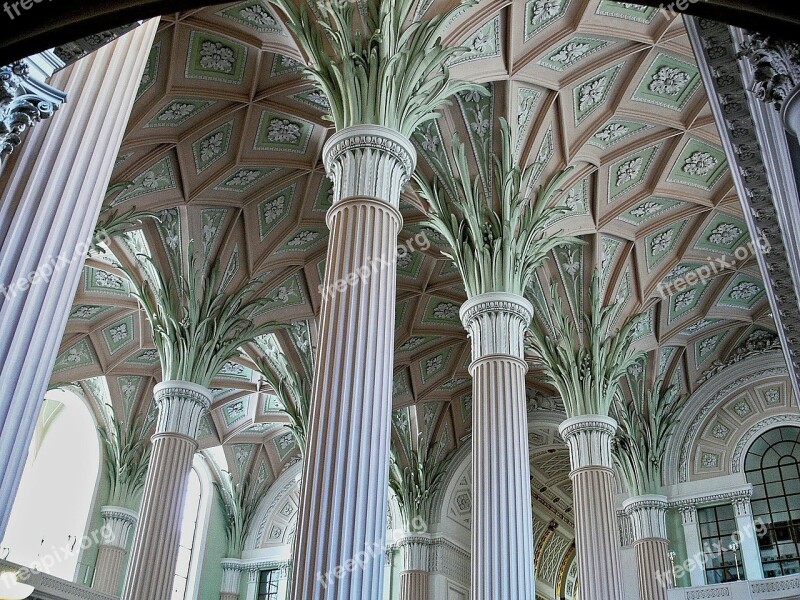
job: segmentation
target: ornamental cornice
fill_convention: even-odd
[[[680,511],[689,510],[695,510],[699,507],[709,505],[729,502],[732,503],[744,500],[749,500],[752,496],[753,491],[751,485],[750,487],[727,491],[715,494],[708,494],[695,496],[688,498],[682,498],[668,501],[669,508],[676,509]]]
[[[758,238],[758,246],[769,248],[769,252],[755,252],[761,271],[768,281],[767,294],[785,354],[791,365],[795,394],[800,396],[800,327],[800,299],[794,283],[800,273],[793,273],[800,257],[784,243],[784,239],[794,239],[795,233],[788,222],[782,226],[786,218],[776,199],[786,202],[797,194],[786,189],[785,172],[792,172],[784,128],[773,126],[781,118],[777,115],[765,115],[766,110],[752,105],[761,102],[748,97],[746,82],[741,70],[753,69],[747,63],[740,68],[740,56],[735,37],[745,37],[742,32],[723,23],[690,17],[686,22],[715,119],[720,126],[720,133],[736,186],[744,205],[744,217],[749,229]],[[767,86],[767,71],[754,72],[754,86],[758,86],[760,76],[762,93],[775,98],[783,94],[784,85],[773,85],[771,75]],[[743,48],[747,54],[747,44],[759,39],[750,37],[750,42],[744,41]],[[749,52],[752,57],[765,52],[753,49]]]
[[[32,79],[29,65],[24,61],[16,61],[9,65],[0,67],[0,164],[21,142],[21,136],[29,128],[38,122],[52,116],[66,97],[64,93],[46,84]]]

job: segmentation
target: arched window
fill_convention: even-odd
[[[187,589],[192,563],[192,558],[198,531],[198,521],[200,517],[200,507],[202,499],[202,492],[199,475],[193,468],[190,474],[184,506],[175,576],[173,586],[172,600],[185,600],[187,596]]]
[[[780,427],[766,432],[753,443],[745,459],[746,480],[753,485],[752,510],[755,523],[763,522],[764,533],[759,536],[759,545],[765,578],[800,573],[800,427]]]
[[[86,529],[98,480],[100,463],[100,447],[94,419],[84,401],[72,392],[64,390],[51,390],[46,395],[36,427],[2,546],[10,561],[27,566],[34,565],[41,570],[61,578],[84,583],[84,574],[76,571],[80,549],[96,541]],[[57,498],[57,508],[52,504]]]
[[[203,559],[202,549],[205,545],[208,518],[212,502],[213,492],[210,476],[206,463],[197,455],[187,484],[187,491],[184,504],[178,553],[171,600],[194,600],[198,597],[199,587],[198,583]]]

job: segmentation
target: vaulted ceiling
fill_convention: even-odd
[[[636,340],[667,377],[687,392],[754,348],[773,343],[773,325],[757,265],[751,257],[732,261],[735,250],[748,244],[749,236],[681,18],[672,19],[656,9],[606,0],[532,0],[512,3],[484,0],[452,21],[447,40],[470,49],[450,66],[456,75],[486,84],[490,95],[460,95],[438,120],[415,133],[421,171],[429,176],[449,171],[447,156],[454,134],[469,143],[472,168],[491,187],[487,171],[491,151],[499,149],[498,116],[507,117],[518,133],[517,152],[526,164],[536,164],[537,186],[568,166],[574,167],[557,201],[570,211],[551,228],[584,237],[585,246],[559,248],[540,273],[540,281],[553,280],[576,318],[586,310],[586,294],[593,269],[600,268],[607,302],[623,302],[625,315],[644,309]],[[150,398],[141,391],[158,376],[158,362],[147,327],[114,261],[130,262],[137,252],[149,253],[164,273],[178,273],[192,242],[207,266],[217,263],[230,290],[257,275],[263,280],[258,294],[272,301],[259,318],[293,325],[246,351],[268,355],[277,342],[300,370],[299,354],[314,346],[327,248],[325,217],[332,192],[319,157],[330,128],[324,117],[327,100],[300,75],[302,56],[274,10],[259,0],[247,1],[165,16],[148,61],[114,173],[107,204],[119,209],[156,210],[162,218],[110,243],[111,254],[89,259],[54,372],[54,382],[109,376],[101,392],[83,383],[89,396],[108,393],[116,411],[146,410]],[[423,205],[409,186],[400,205],[405,223],[399,242],[410,240],[415,250],[398,261],[395,379],[395,436],[418,432],[449,450],[469,439],[472,389],[467,371],[469,348],[457,311],[465,296],[458,273],[441,254],[441,239],[424,225]],[[274,398],[246,357],[228,365],[214,385],[215,403],[202,432],[201,447],[225,444],[229,464],[273,478],[299,455]],[[568,460],[552,423],[531,436],[536,489],[555,517],[569,521]],[[530,375],[530,410],[559,413],[535,368]],[[711,277],[678,290],[674,284],[682,274],[709,264]],[[448,1],[421,2],[418,13],[441,11]],[[420,248],[421,233],[433,244]]]

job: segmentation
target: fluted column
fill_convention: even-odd
[[[236,559],[222,559],[222,580],[220,596],[220,600],[238,600],[241,581],[241,577],[244,567],[240,560]]]
[[[183,507],[194,454],[197,448],[196,440],[201,418],[211,405],[212,395],[208,388],[187,382],[167,381],[154,386],[154,397],[158,412],[156,431],[152,438],[152,452],[141,503],[140,520],[134,539],[126,582],[122,596],[123,600],[169,600],[176,567]]]
[[[137,517],[136,513],[122,507],[110,506],[105,506],[100,509],[103,520],[103,542],[99,545],[92,588],[98,592],[118,596],[120,588],[124,562],[127,554],[127,546],[130,533],[135,527]]]
[[[704,553],[701,544],[701,538],[698,521],[697,506],[690,504],[687,504],[677,507],[681,515],[687,554],[690,567],[689,570],[691,587],[695,587],[705,585],[705,574]]]
[[[52,117],[28,131],[23,143],[11,154],[0,175],[0,539],[4,534],[46,388],[50,378],[71,305],[82,274],[84,259],[133,104],[134,97],[158,23],[154,19],[58,74],[51,84],[66,91],[68,99]]]
[[[640,600],[667,600],[667,589],[673,587],[671,564],[669,558],[669,546],[666,528],[666,513],[668,506],[667,497],[659,495],[644,495],[628,499],[623,503],[623,507],[630,520],[637,563],[640,594]]]
[[[402,552],[403,565],[400,574],[400,600],[428,600],[429,596],[431,561],[430,551],[431,541],[429,537],[420,535],[412,535],[402,539],[397,543]]]
[[[582,600],[601,600],[622,599],[623,596],[616,514],[614,503],[614,477],[612,469],[611,443],[617,429],[617,422],[608,416],[588,415],[566,419],[558,429],[569,448],[572,469],[570,475],[573,485],[577,561],[580,575]]]
[[[504,293],[487,293],[475,297],[464,303],[459,314],[472,342],[472,362],[469,369],[473,379],[472,471],[473,475],[472,540],[472,575],[471,598],[475,600],[534,600],[534,556],[525,378],[528,367],[523,354],[524,333],[533,316],[533,306],[521,296]]]
[[[392,391],[396,289],[396,245],[403,218],[398,210],[400,193],[413,171],[417,154],[407,138],[380,126],[355,126],[335,133],[324,146],[323,161],[333,185],[333,204],[327,218],[330,234],[319,329],[320,335],[312,397],[301,506],[297,529],[292,595],[295,600],[379,600],[383,592]]]

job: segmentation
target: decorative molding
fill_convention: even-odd
[[[494,292],[478,295],[466,301],[460,309],[460,316],[472,344],[472,355],[473,365],[477,361],[490,356],[506,355],[524,361],[524,334],[533,316],[533,306],[523,297],[515,294]],[[471,373],[474,367],[470,365]]]
[[[752,496],[752,486],[748,485],[747,487],[722,492],[715,494],[708,494],[670,500],[668,503],[668,508],[676,509],[682,513],[684,524],[691,522],[696,522],[696,514],[692,515],[693,510],[695,514],[697,508],[702,506],[718,504],[723,504],[727,502],[734,504],[745,500],[749,501]]]
[[[617,423],[613,418],[597,415],[588,415],[567,419],[559,427],[559,433],[569,447],[571,463],[573,472],[586,467],[613,469],[611,444],[617,430]]]
[[[748,60],[753,69],[754,80],[750,88],[757,96],[761,100],[774,106],[775,110],[781,110],[783,104],[791,95],[800,83],[800,44],[793,42],[758,33],[749,33],[737,56]]]
[[[53,48],[52,52],[64,63],[64,67],[73,63],[102,47],[141,25],[144,21],[135,21],[133,23],[103,31]]]
[[[10,65],[0,67],[0,164],[21,142],[22,134],[36,123],[52,116],[66,98],[65,93],[42,82],[37,81],[32,77],[30,64],[26,61],[15,61]]]
[[[416,163],[416,151],[411,141],[393,130],[375,125],[361,125],[347,128],[332,135],[323,148],[322,160],[329,178],[333,183],[333,195],[334,209],[337,202],[354,197],[369,198],[384,201],[394,208],[398,209],[401,191],[413,174]]]

